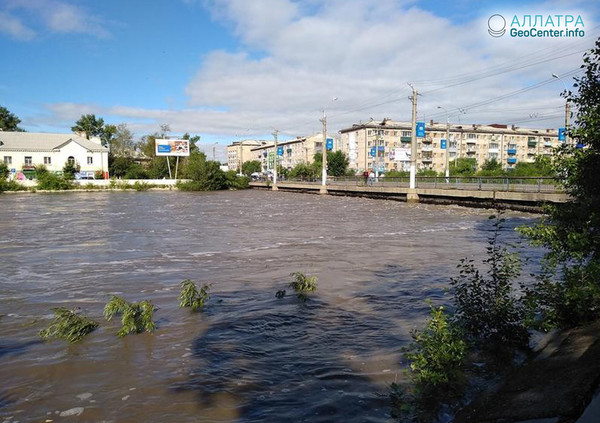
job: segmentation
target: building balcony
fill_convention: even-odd
[[[466,151],[467,154],[475,154],[476,152],[477,151],[473,148],[468,148]]]
[[[498,154],[500,152],[499,149],[500,148],[489,148],[488,151],[488,153],[493,153]]]
[[[530,156],[533,156],[537,154],[537,151],[532,149],[529,149],[527,153],[529,157]]]
[[[468,144],[476,144],[476,139],[467,139],[466,142]]]
[[[423,138],[422,142],[425,143],[429,144],[432,143],[433,139],[432,141],[432,138]]]
[[[406,142],[410,143],[412,141],[412,137],[408,136],[401,136],[400,139],[401,142],[406,143]]]
[[[432,151],[433,149],[431,145],[432,144],[426,144],[428,145],[424,145],[421,150],[424,151]]]
[[[517,163],[517,158],[508,158],[507,161],[508,164],[513,164]]]
[[[533,141],[528,141],[528,146],[529,148],[533,148],[537,147],[537,142]]]
[[[517,153],[517,149],[515,148],[509,148],[511,149],[507,149],[507,154],[512,155],[518,154]]]
[[[420,160],[424,163],[431,163],[433,161],[432,158],[433,157],[424,157]]]

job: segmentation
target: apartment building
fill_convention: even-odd
[[[247,139],[233,142],[233,143],[227,146],[228,169],[231,170],[239,171],[242,163],[253,160],[251,157],[251,150],[257,146],[266,145],[270,142],[267,141]]]
[[[425,126],[425,137],[417,137],[417,169],[431,169],[437,172],[444,172],[447,161],[462,157],[475,158],[479,168],[487,160],[494,158],[506,169],[512,168],[519,162],[533,162],[538,155],[551,156],[553,148],[559,145],[558,131],[554,129],[530,129],[498,124],[484,125],[469,124],[449,125],[430,121]],[[350,127],[341,130],[341,150],[349,156],[350,168],[360,171],[367,169],[374,169],[384,173],[392,170],[405,171],[410,170],[412,126],[410,122],[395,122],[385,118],[382,122],[372,121],[365,123],[354,124]]]
[[[323,138],[322,133],[310,136],[300,137],[293,139],[278,142],[278,146],[277,150],[279,151],[278,164],[284,168],[291,169],[300,163],[305,163],[312,162],[315,153],[322,151]],[[260,144],[249,145],[249,154],[244,150],[243,162],[257,160],[261,162],[263,171],[269,170],[274,168],[276,149],[275,151],[274,141],[264,142]],[[228,147],[228,158],[233,157],[235,147],[239,147],[234,143]],[[335,144],[339,144],[334,141],[334,150]],[[230,160],[230,169],[232,169]],[[246,146],[244,141],[244,148]]]

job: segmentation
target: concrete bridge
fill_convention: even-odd
[[[366,181],[362,178],[352,178],[332,179],[327,181],[326,193],[330,195],[356,196],[372,198],[381,198],[402,201],[413,200],[424,203],[445,204],[457,204],[465,206],[491,208],[501,207],[530,212],[541,212],[544,204],[567,202],[568,196],[549,178],[436,178],[419,178],[415,190],[409,190],[408,181],[387,179],[373,180]],[[257,189],[268,189],[309,193],[319,193],[323,191],[320,180],[306,181],[293,180],[295,181],[278,181],[276,186],[266,181],[250,182],[251,187]]]

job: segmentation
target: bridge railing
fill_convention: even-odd
[[[448,177],[439,176],[435,177],[416,177],[416,187],[424,189],[447,189],[493,191],[532,192],[545,193],[563,192],[555,179],[550,177]],[[398,187],[409,188],[409,177],[389,177],[369,178],[352,176],[354,177],[328,177],[327,186],[352,186],[369,188],[370,187]],[[290,178],[277,181],[282,183],[293,182],[316,185],[321,183],[321,178]]]

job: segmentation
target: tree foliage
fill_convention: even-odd
[[[21,132],[25,131],[18,126],[21,121],[18,117],[8,110],[7,108],[0,106],[0,131],[6,131]]]
[[[128,302],[122,298],[114,295],[111,300],[105,305],[104,312],[105,319],[110,321],[114,315],[121,315],[122,328],[116,333],[120,338],[132,333],[152,332],[157,328],[153,320],[154,307],[151,302],[145,300],[138,303]]]
[[[462,157],[450,162],[449,170],[451,176],[470,176],[474,175],[477,170],[477,162],[475,158],[468,158]]]
[[[110,148],[111,154],[116,157],[125,156],[130,156],[134,153],[135,144],[133,140],[133,134],[125,123],[121,123],[115,127],[114,135],[111,139],[110,144]]]
[[[72,343],[79,341],[86,335],[92,332],[98,327],[98,323],[86,317],[79,314],[74,310],[70,310],[64,307],[54,308],[55,318],[47,328],[40,331],[39,334],[43,339],[54,338],[62,339]]]
[[[92,137],[98,137],[102,138],[104,134],[104,121],[102,118],[98,118],[93,114],[86,114],[81,116],[79,120],[76,121],[75,125],[71,127],[71,130],[76,133],[84,133],[87,139],[89,139]]]
[[[242,174],[249,176],[253,173],[257,172],[261,173],[262,167],[261,162],[257,160],[251,160],[253,161],[248,161],[243,163],[242,166]]]
[[[180,307],[182,308],[186,307],[191,309],[191,311],[195,312],[203,309],[205,303],[210,297],[209,292],[211,285],[209,284],[205,284],[199,289],[191,279],[187,279],[181,282],[182,289],[178,298],[180,301]]]
[[[349,160],[347,156],[341,151],[332,152],[328,150],[327,155],[327,170],[328,176],[335,176],[333,177],[345,176],[348,172]],[[322,171],[322,152],[317,152],[314,156],[314,160],[313,165],[316,175],[320,175]]]
[[[577,325],[600,317],[600,179],[597,174],[600,167],[600,38],[594,48],[585,54],[582,67],[584,71],[583,76],[576,78],[574,86],[578,92],[568,92],[564,94],[576,111],[575,123],[568,133],[575,145],[563,145],[558,149],[554,166],[558,180],[571,199],[566,203],[554,205],[548,209],[548,216],[537,225],[520,229],[535,244],[544,246],[549,249],[546,259],[548,264],[547,273],[529,294],[533,305],[544,312],[544,325]]]

